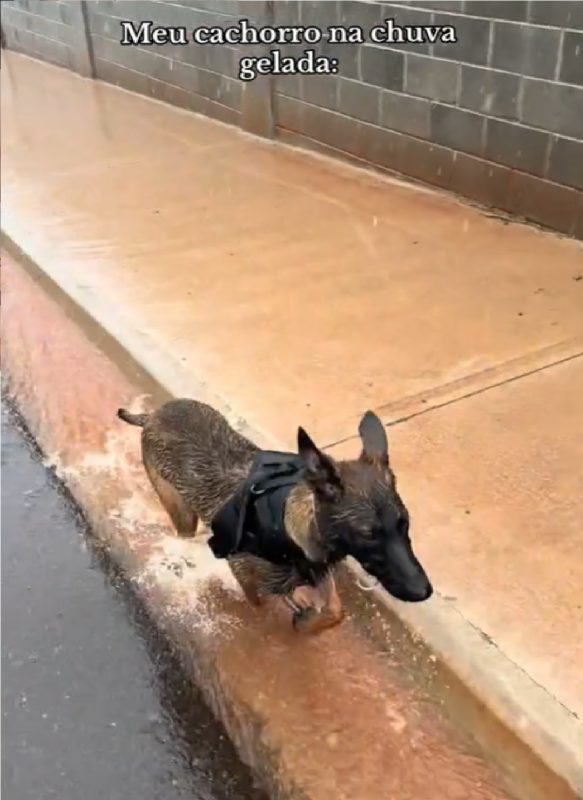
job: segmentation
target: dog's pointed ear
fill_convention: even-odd
[[[359,433],[362,441],[363,449],[360,456],[360,460],[387,470],[389,465],[388,441],[385,429],[380,419],[371,411],[367,411],[364,415],[359,425]]]
[[[318,496],[330,502],[336,502],[342,497],[343,488],[340,476],[335,463],[330,457],[321,452],[303,428],[298,427],[298,452],[305,464],[305,477],[307,482]]]

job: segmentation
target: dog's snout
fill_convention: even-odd
[[[399,580],[395,580],[392,576],[380,581],[385,589],[396,598],[406,602],[422,602],[430,598],[433,593],[433,589],[432,585],[425,575],[413,580],[410,579],[405,581]]]
[[[406,602],[421,602],[427,600],[433,594],[433,588],[425,571],[413,552],[409,541],[393,540],[386,552],[386,559],[382,568],[378,570],[375,565],[370,565],[369,569],[371,573],[378,577],[385,589],[395,597]]]
[[[430,598],[433,593],[433,587],[429,580],[426,578],[417,584],[419,585],[410,586],[408,590],[409,596],[407,599],[411,602],[421,602]]]

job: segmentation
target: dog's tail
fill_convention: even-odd
[[[117,410],[117,416],[122,420],[131,425],[142,427],[145,425],[150,415],[145,413],[139,414],[133,414],[122,408]]]

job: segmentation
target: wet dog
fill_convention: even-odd
[[[428,599],[433,589],[413,551],[409,535],[409,514],[397,491],[395,477],[390,466],[386,431],[378,417],[369,411],[363,417],[358,428],[363,448],[357,460],[336,461],[319,449],[303,429],[298,429],[298,454],[262,451],[231,427],[221,413],[200,402],[183,399],[168,402],[151,414],[132,414],[121,408],[117,415],[127,423],[142,427],[142,458],[148,476],[178,533],[183,536],[193,536],[200,518],[214,532],[209,543],[217,556],[226,558],[248,599],[257,605],[268,595],[281,595],[292,608],[295,628],[311,633],[337,624],[344,617],[333,575],[334,567],[349,554],[391,594],[401,600],[415,602]],[[324,600],[320,610],[314,604],[314,589]]]

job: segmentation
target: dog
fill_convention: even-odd
[[[372,411],[365,412],[358,428],[363,448],[358,459],[338,462],[320,450],[302,428],[298,428],[298,453],[264,452],[231,427],[223,416],[207,404],[188,399],[174,399],[152,413],[134,414],[119,408],[117,416],[125,422],[142,428],[142,460],[152,485],[180,536],[194,536],[200,519],[212,532],[209,543],[216,556],[227,559],[248,600],[258,606],[269,596],[280,595],[293,610],[293,628],[310,634],[338,624],[344,616],[334,579],[334,567],[349,554],[394,597],[416,603],[428,599],[434,589],[413,551],[409,535],[409,514],[397,490],[395,477],[390,465],[386,429]],[[324,600],[317,609],[315,594]]]

